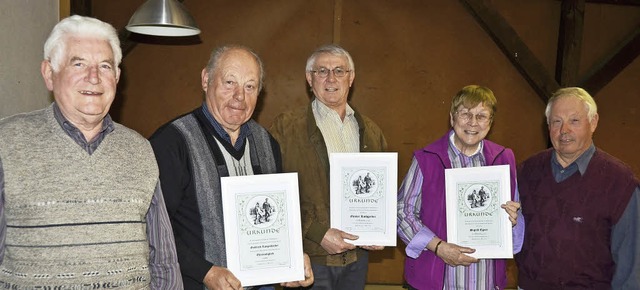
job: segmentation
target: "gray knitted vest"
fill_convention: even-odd
[[[174,121],[172,125],[176,127],[184,137],[188,147],[193,177],[196,187],[196,192],[203,231],[206,260],[217,266],[227,267],[225,247],[223,215],[220,182],[220,177],[229,175],[226,165],[217,166],[216,162],[201,128],[194,114],[189,114]],[[275,158],[273,154],[268,132],[253,120],[248,120],[248,125],[251,133],[248,137],[249,141],[251,164],[261,168],[262,174],[276,173]],[[211,146],[218,146],[216,143]]]
[[[158,179],[158,170],[152,150],[146,139],[126,127],[115,123],[115,130],[109,134],[91,156],[66,134],[54,118],[51,106],[45,109],[0,120],[0,158],[4,172],[4,210],[7,224],[4,259],[0,265],[0,288],[17,289],[97,289],[118,287],[126,289],[148,289],[150,281],[149,256],[145,217]]]

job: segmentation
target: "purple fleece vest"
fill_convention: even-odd
[[[445,168],[451,168],[451,163],[447,152],[449,144],[450,131],[438,140],[422,149],[416,150],[414,154],[424,178],[422,186],[422,204],[420,214],[421,222],[434,232],[437,236],[446,241],[447,237],[446,225]],[[429,289],[442,290],[444,282],[445,263],[430,251],[424,251],[417,259],[405,258],[405,278],[411,286],[421,290]],[[485,139],[483,146],[483,152],[487,165],[510,165],[511,181],[511,199],[515,197],[516,181],[516,174],[515,157],[511,150]],[[495,281],[501,290],[506,286],[506,271],[505,260],[495,260]]]

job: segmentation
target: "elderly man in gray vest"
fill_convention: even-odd
[[[150,144],[136,132],[112,121],[108,113],[115,96],[122,55],[117,33],[111,25],[90,17],[73,16],[63,20],[55,26],[45,44],[41,72],[48,89],[53,92],[55,102],[47,108],[6,118],[0,121],[0,287],[8,289],[83,289],[87,288],[166,289],[183,289],[172,232],[159,183],[159,172]]]
[[[275,173],[282,172],[279,144],[263,127],[251,119],[262,85],[264,76],[262,61],[251,49],[240,46],[224,46],[214,50],[206,67],[201,71],[201,84],[206,96],[202,105],[191,112],[174,120],[163,126],[154,133],[150,140],[158,161],[162,186],[166,196],[167,207],[174,229],[185,289],[242,289],[240,281],[226,266],[224,231],[220,182],[220,177]],[[305,265],[305,281],[284,282],[284,286],[309,286],[313,281],[310,262],[306,256]],[[274,289],[272,285],[260,289]],[[256,222],[260,222],[261,218],[257,217]],[[264,210],[257,205],[257,210]]]

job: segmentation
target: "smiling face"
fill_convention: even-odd
[[[454,131],[454,145],[464,154],[468,156],[472,155],[477,149],[480,143],[486,136],[491,128],[492,120],[492,112],[490,108],[485,107],[483,103],[480,103],[471,109],[469,109],[460,104],[454,113],[450,115],[450,119],[451,125]]]
[[[244,49],[237,48],[224,52],[217,65],[213,70],[210,75],[205,68],[201,73],[203,89],[206,94],[206,101],[207,107],[213,116],[222,126],[231,137],[234,144],[239,132],[240,126],[250,119],[255,108],[259,92],[260,78],[260,67],[254,56]]]
[[[54,71],[51,62],[47,60],[42,62],[41,71],[47,87],[52,93],[63,115],[73,124],[82,130],[100,124],[108,112],[115,96],[117,83],[119,79],[120,69],[115,66],[113,52],[107,40],[90,37],[67,37],[66,42],[66,48],[64,54],[60,59],[59,66],[59,71]]]
[[[315,72],[322,68],[332,70],[339,67],[348,72],[343,77],[336,77],[334,72],[332,71],[325,77],[322,77],[313,72],[306,72],[306,78],[316,98],[325,105],[343,115],[346,107],[349,91],[355,77],[355,73],[349,65],[347,56],[336,55],[329,53],[323,53],[318,55],[312,68]]]
[[[592,142],[592,137],[598,122],[598,116],[596,113],[590,121],[589,119],[585,102],[572,95],[565,95],[560,97],[551,104],[548,120],[548,125],[551,141],[556,152],[556,156],[561,165],[565,167],[569,165],[588,149]]]

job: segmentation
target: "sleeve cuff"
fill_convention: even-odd
[[[425,250],[427,245],[435,236],[433,232],[426,227],[423,227],[413,238],[407,246],[405,250],[408,257],[415,259],[419,257],[421,253]]]

